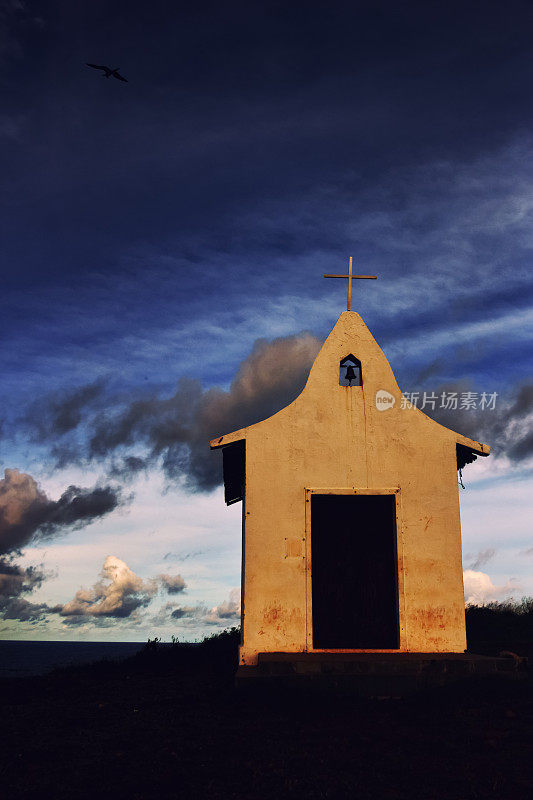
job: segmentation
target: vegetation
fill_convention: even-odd
[[[466,607],[466,620],[468,647],[470,651],[497,655],[500,650],[509,650],[523,656],[533,657],[533,597],[528,597],[518,601],[510,600],[502,602],[492,602],[483,606],[477,606],[471,605]]]
[[[235,690],[234,679],[240,631],[236,628],[208,636],[200,644],[164,643],[156,636],[135,656],[124,661],[74,667],[37,678],[4,679],[1,683],[3,727],[7,734],[0,755],[0,778],[10,800],[51,797],[55,800],[79,800],[86,797],[119,800],[164,800],[199,797],[203,800],[281,800],[343,800],[350,797],[360,800],[491,800],[498,799],[529,800],[533,784],[533,760],[527,757],[533,726],[533,686],[531,680],[511,681],[490,678],[467,681],[404,699],[369,700],[332,693],[312,695],[262,685],[251,691]],[[468,629],[489,641],[490,646],[521,653],[519,639],[531,623],[531,600],[516,604],[501,603],[467,610]]]
[[[220,675],[232,676],[237,666],[238,660],[238,647],[240,639],[240,627],[232,628],[214,633],[199,643],[180,642],[178,636],[173,635],[170,643],[164,643],[160,637],[149,638],[146,644],[137,654],[122,662],[122,669],[136,672],[146,670],[150,672],[172,672],[184,674],[188,672],[198,672],[203,674],[216,672]]]

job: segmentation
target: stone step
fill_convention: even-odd
[[[361,653],[260,653],[256,666],[239,666],[236,676],[236,682],[239,687],[253,683],[276,683],[295,686],[304,682],[308,684],[322,684],[324,688],[352,688],[356,693],[399,696],[430,686],[440,686],[461,679],[496,676],[516,679],[527,675],[527,660],[516,657],[496,657],[467,653]]]

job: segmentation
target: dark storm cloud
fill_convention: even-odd
[[[514,402],[508,412],[509,418],[515,418],[523,416],[527,414],[533,410],[533,384],[528,384],[521,387]]]
[[[494,455],[504,455],[514,462],[520,462],[533,454],[533,385],[526,384],[516,389],[512,399],[501,395],[497,397],[494,409],[436,408],[432,411],[424,407],[424,412],[443,425],[468,437],[489,444]],[[444,393],[448,395],[453,392],[459,395],[464,392],[472,391],[472,387],[466,383],[451,383],[440,386],[434,393],[439,397]]]
[[[206,608],[198,606],[196,607],[184,607],[180,607],[173,609],[170,615],[172,619],[182,619],[186,617],[193,618],[198,615],[199,608],[206,612]]]
[[[507,453],[510,458],[515,461],[521,461],[529,457],[533,452],[533,421],[530,417],[533,407],[533,385],[527,385],[522,387],[517,396],[515,401],[509,410],[505,418],[505,424],[511,428],[511,433],[512,439]]]
[[[101,396],[105,385],[101,380],[91,384],[83,386],[69,392],[58,393],[47,397],[45,402],[36,402],[31,405],[25,416],[25,420],[28,426],[33,432],[36,442],[49,440],[55,436],[60,437],[76,428],[83,420],[87,412]]]
[[[5,476],[0,482],[0,553],[6,553],[20,549],[32,541],[48,539],[69,528],[78,529],[113,511],[121,503],[121,494],[119,490],[110,486],[96,487],[91,490],[70,485],[57,501],[51,500],[40,488],[32,476],[22,473],[15,469],[5,469]]]
[[[438,375],[442,368],[445,362],[440,358],[434,360],[422,369],[421,369],[415,379],[415,383],[419,384],[423,383],[426,379]]]
[[[40,587],[47,576],[45,572],[39,567],[33,567],[23,568],[14,562],[13,558],[5,558],[0,558],[0,595],[16,596],[24,592],[30,592]]]
[[[160,458],[166,476],[174,480],[184,477],[190,489],[209,490],[221,482],[220,456],[209,451],[209,439],[268,417],[293,400],[305,384],[310,368],[322,342],[308,332],[271,341],[257,340],[250,354],[242,363],[228,391],[216,388],[204,390],[198,380],[180,379],[176,392],[170,397],[152,396],[135,400],[121,410],[84,418],[84,424],[89,432],[86,448],[74,447],[68,442],[68,431],[63,443],[57,444],[55,434],[51,436],[55,453],[62,449],[61,465],[84,457],[89,460],[112,459],[111,474],[115,476],[134,473]],[[147,458],[117,455],[120,451],[144,446],[149,454]]]
[[[136,456],[127,456],[117,461],[113,462],[109,472],[110,476],[119,479],[126,481],[133,479],[137,474],[149,466],[149,462],[147,459]]]
[[[228,391],[216,388],[204,390],[198,380],[180,379],[176,392],[169,397],[154,395],[135,400],[121,408],[113,398],[109,399],[110,411],[105,414],[101,408],[95,416],[87,409],[83,421],[84,442],[74,447],[69,442],[69,433],[79,434],[79,430],[67,431],[59,443],[54,441],[52,451],[56,453],[63,447],[63,457],[58,465],[83,460],[110,461],[110,476],[128,479],[141,470],[159,463],[170,480],[184,479],[191,490],[209,490],[221,482],[220,454],[209,451],[208,443],[210,439],[268,417],[291,402],[302,389],[321,344],[320,340],[307,333],[269,341],[257,340],[251,353],[242,363]],[[494,409],[465,409],[459,401],[456,408],[424,408],[425,413],[453,430],[491,445],[495,454],[503,454],[517,463],[533,453],[531,414],[533,410],[533,386],[527,384],[518,388],[512,397],[499,395]],[[474,388],[465,382],[443,384],[436,389],[437,398],[454,391],[458,396]],[[70,488],[58,503],[56,514],[60,517],[70,508],[70,496],[79,490]],[[439,372],[440,361],[429,363],[423,377]],[[108,490],[95,490],[103,501],[111,499]],[[127,450],[145,448],[144,457],[130,454]],[[80,514],[82,497],[76,499]],[[86,396],[80,389],[76,396]],[[49,523],[53,531],[53,517]]]
[[[56,613],[56,609],[49,606],[45,603],[34,603],[24,598],[20,597],[10,598],[7,602],[3,603],[3,598],[0,597],[0,612],[4,620],[17,620],[23,622],[35,623],[44,621],[49,613]]]
[[[533,431],[531,431],[523,436],[509,449],[508,454],[512,461],[521,461],[529,457],[533,452]]]
[[[3,619],[25,621],[35,623],[43,620],[48,614],[58,612],[59,606],[51,607],[45,603],[35,603],[23,596],[31,593],[36,589],[40,588],[42,584],[49,576],[41,567],[32,566],[25,568],[15,563],[12,558],[0,558],[0,614]]]

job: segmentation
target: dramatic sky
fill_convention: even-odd
[[[533,594],[532,490],[533,170],[533,6],[528,2],[164,2],[0,0],[0,257],[1,261],[0,634],[5,638],[142,640],[151,635],[192,639],[238,621],[240,570],[240,505],[224,507],[219,456],[209,452],[208,439],[272,414],[296,395],[325,336],[345,306],[345,285],[321,278],[324,272],[343,272],[351,254],[360,272],[378,274],[379,280],[355,285],[354,303],[387,355],[404,392],[475,394],[478,407],[431,411],[446,425],[493,445],[493,456],[466,467],[461,497],[466,597],[476,602]],[[129,82],[106,78],[84,62],[117,66]],[[479,408],[481,393],[496,395],[494,408]]]

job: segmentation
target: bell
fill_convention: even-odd
[[[356,374],[355,376],[354,368],[351,364],[346,367],[346,374],[345,378],[350,384],[351,386],[351,381],[356,379]]]

